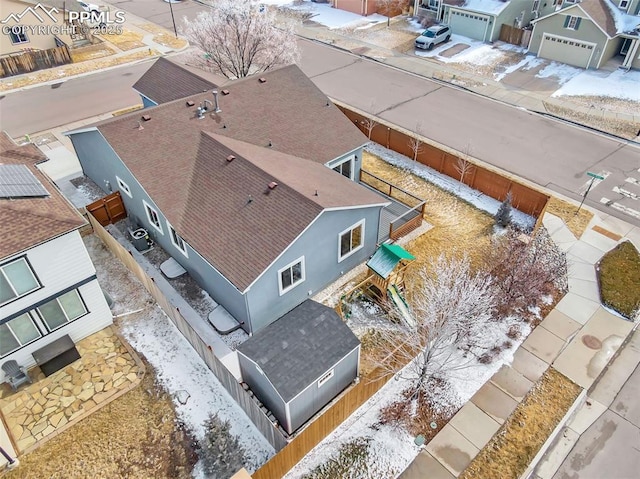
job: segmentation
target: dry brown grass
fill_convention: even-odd
[[[405,248],[418,259],[407,269],[406,282],[407,290],[410,296],[412,289],[421,286],[416,273],[427,263],[441,254],[454,255],[467,255],[474,266],[480,266],[486,249],[490,245],[493,222],[493,218],[455,196],[424,180],[385,162],[374,155],[364,151],[363,158],[363,168],[379,177],[384,179],[427,201],[425,211],[425,220],[433,225],[432,229],[409,243]]]
[[[567,412],[580,393],[581,388],[556,370],[549,368],[500,429],[460,476],[460,479],[499,479],[520,477],[549,436]]]
[[[138,26],[151,33],[155,34],[153,38],[154,42],[158,43],[170,48],[176,49],[180,49],[184,48],[188,46],[188,42],[184,39],[180,38],[176,38],[175,34],[157,25],[153,24],[143,24]]]
[[[75,49],[70,49],[70,52],[73,63],[79,63],[85,61],[106,57],[114,54],[115,50],[105,43],[99,43],[99,44],[82,47]]]
[[[634,122],[616,118],[605,118],[602,112],[595,109],[589,114],[556,105],[550,103],[544,102],[544,106],[548,112],[559,117],[619,136],[623,138],[630,139],[635,138],[638,132],[638,124]],[[567,97],[573,102],[579,103],[580,97]]]
[[[139,33],[131,31],[132,30],[123,29],[122,33],[115,35],[105,35],[101,37],[121,50],[124,51],[132,50],[137,48],[144,47],[145,45],[142,40],[143,39],[143,35]]]
[[[561,218],[577,239],[581,237],[593,217],[593,213],[585,209],[581,209],[579,213],[576,215],[578,207],[568,202],[552,196],[548,202],[545,211]]]
[[[189,478],[196,457],[191,446],[192,441],[176,423],[176,416],[171,399],[164,393],[158,392],[154,383],[154,373],[150,365],[146,363],[147,373],[139,386],[88,417],[34,451],[20,458],[20,467],[6,474],[5,479],[56,478],[65,479],[95,477],[106,478],[135,478],[144,479],[152,477],[158,479]]]

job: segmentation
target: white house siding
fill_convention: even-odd
[[[26,256],[33,270],[43,287],[0,308],[0,322],[19,312],[26,310],[32,311],[34,306],[50,298],[54,298],[77,285],[77,289],[88,313],[50,332],[35,311],[31,314],[42,337],[1,358],[0,364],[11,359],[16,360],[20,365],[28,367],[36,365],[31,353],[67,333],[75,342],[112,324],[112,316],[95,274],[95,269],[78,232],[74,231],[27,251]],[[2,260],[2,264],[22,256],[22,254]],[[0,370],[0,382],[4,381],[4,375]]]
[[[26,256],[34,273],[43,287],[0,308],[0,319],[8,316],[46,298],[95,274],[95,269],[78,231],[77,230],[46,242],[27,251]],[[24,255],[23,253],[0,261],[1,265]]]

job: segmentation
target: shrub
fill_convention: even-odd
[[[603,304],[613,309],[627,318],[632,319],[640,310],[640,264],[640,254],[631,242],[627,241],[622,243],[605,255],[598,266],[600,289]]]
[[[230,477],[243,467],[245,460],[245,451],[239,443],[238,437],[231,435],[229,421],[223,421],[215,414],[211,414],[204,424],[205,428],[205,437],[200,446],[199,453],[201,459],[203,463],[205,473],[210,477],[225,479]]]
[[[504,200],[501,204],[494,218],[496,225],[503,228],[507,227],[511,223],[512,201],[512,196],[510,191]]]
[[[362,473],[368,471],[368,462],[370,438],[359,437],[350,442],[343,444],[338,451],[338,456],[330,458],[324,463],[318,466],[309,473],[304,475],[302,479],[326,479],[362,477]]]

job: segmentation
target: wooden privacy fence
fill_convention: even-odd
[[[432,168],[437,171],[460,181],[462,176],[458,170],[461,161],[467,161],[465,174],[462,179],[463,183],[499,201],[503,201],[510,191],[512,195],[512,203],[515,208],[538,219],[545,208],[549,196],[539,191],[489,169],[437,146],[425,139],[416,158],[418,162]],[[371,140],[410,158],[415,157],[410,145],[411,136],[386,124],[378,124],[372,129]],[[337,105],[346,116],[364,131],[364,122],[369,118],[362,114],[351,110],[343,105]]]
[[[335,402],[324,411],[321,415],[295,436],[292,441],[252,475],[253,479],[272,479],[282,477],[320,442],[343,422],[382,387],[392,376],[381,377],[380,371],[376,370],[370,374],[367,378],[378,378],[373,380],[365,378],[348,390]]]
[[[127,213],[121,196],[119,190],[94,202],[86,206],[86,210],[103,226],[114,223],[127,217]]]
[[[506,24],[502,24],[499,37],[500,41],[516,45],[521,45],[523,38],[524,29],[519,28]]]
[[[2,78],[57,66],[72,63],[71,55],[67,46],[63,45],[61,46],[44,50],[36,50],[21,52],[0,57],[0,76]]]
[[[288,443],[254,401],[233,376],[214,354],[211,346],[205,343],[188,322],[166,297],[155,283],[135,260],[130,252],[119,243],[91,214],[87,214],[88,219],[95,233],[107,247],[141,282],[154,299],[175,325],[214,374],[227,391],[244,411],[261,433],[278,452]]]

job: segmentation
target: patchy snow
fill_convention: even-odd
[[[309,20],[323,25],[330,29],[350,28],[367,27],[378,23],[387,22],[387,17],[381,15],[377,13],[366,17],[340,9],[334,8],[329,4],[322,4],[306,2],[301,5],[291,5],[287,7],[291,9],[309,13],[312,15]]]
[[[545,60],[534,55],[526,55],[521,61],[513,65],[509,66],[502,72],[498,73],[494,73],[494,80],[500,81],[506,76],[516,71],[521,69],[526,71],[537,67],[541,65]]]
[[[584,71],[583,69],[556,62],[552,62],[546,66],[536,74],[536,78],[544,78],[555,77],[561,86]]]
[[[159,382],[174,399],[174,404],[178,416],[193,433],[199,441],[203,439],[205,432],[203,424],[210,414],[217,413],[222,420],[230,420],[232,434],[239,437],[240,443],[245,449],[247,457],[246,468],[253,472],[276,452],[258,431],[242,410],[228,393],[171,321],[157,305],[147,308],[143,314],[134,319],[121,321],[121,329],[126,339],[135,349],[145,357],[154,368]],[[185,390],[189,397],[184,405],[179,399],[185,397]],[[137,309],[138,304],[131,304],[129,309]]]
[[[421,24],[417,18],[414,17],[412,18],[407,19],[407,25],[406,30],[407,30],[418,33],[422,33],[422,32],[427,29]]]
[[[618,69],[612,72],[600,71],[583,71],[564,82],[561,88],[553,93],[552,97],[569,96],[601,96],[617,98],[640,102],[640,71],[627,71]]]
[[[320,465],[336,457],[341,446],[361,437],[370,440],[367,461],[368,471],[352,471],[351,479],[366,479],[372,477],[397,477],[411,462],[421,449],[414,444],[413,439],[402,427],[380,424],[379,414],[383,408],[403,399],[402,394],[410,385],[410,381],[405,378],[401,371],[357,410],[344,422],[313,449],[286,475],[284,479],[299,479]],[[451,411],[461,407],[505,364],[512,362],[514,352],[531,330],[520,318],[507,318],[495,323],[496,327],[487,332],[487,340],[503,347],[490,364],[481,364],[476,361],[473,365],[453,372],[445,379],[451,387],[434,391],[432,399],[436,411]],[[515,325],[521,329],[520,339],[510,341],[505,334]],[[456,360],[467,362],[461,350]]]
[[[364,148],[388,163],[408,171],[422,178],[455,195],[479,209],[492,215],[496,214],[501,202],[490,197],[460,182],[429,167],[413,161],[405,156],[374,143],[371,143]],[[514,208],[512,210],[512,222],[521,228],[526,231],[530,231],[535,224],[535,218]]]
[[[604,2],[607,6],[611,12],[616,26],[617,33],[626,33],[631,32],[637,28],[640,24],[640,17],[628,14],[622,11],[615,5],[609,0],[604,0]]]
[[[467,0],[464,4],[464,8],[478,12],[489,14],[496,15],[500,13],[509,5],[509,1],[495,0]]]

